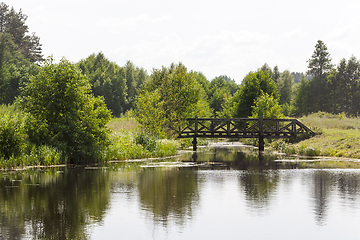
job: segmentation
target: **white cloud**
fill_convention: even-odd
[[[148,27],[152,25],[157,25],[171,20],[171,16],[151,17],[147,15],[139,15],[137,16],[125,18],[117,17],[109,17],[99,20],[96,24],[97,28],[104,29],[111,33],[112,34],[124,33],[125,31],[134,30],[139,30],[140,27],[145,32],[146,32]]]
[[[291,29],[291,30],[284,33],[280,35],[279,39],[284,40],[286,40],[296,38],[302,38],[306,36],[307,34],[306,32],[301,29]]]

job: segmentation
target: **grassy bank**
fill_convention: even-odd
[[[113,118],[107,126],[112,130],[111,139],[112,144],[110,146],[106,151],[105,156],[105,160],[122,160],[129,159],[152,158],[160,157],[171,156],[175,155],[178,147],[178,143],[173,140],[163,139],[159,139],[156,137],[146,133],[141,130],[140,127],[134,118],[128,117],[121,118]]]
[[[328,114],[328,113],[319,112],[319,113],[309,115],[300,119],[303,123],[318,134],[314,137],[292,144],[285,140],[271,142],[270,146],[276,150],[282,152],[289,154],[296,154],[310,156],[324,156],[335,157],[356,158],[360,158],[360,118],[346,118],[343,114],[337,115]]]

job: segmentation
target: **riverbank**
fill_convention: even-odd
[[[318,156],[333,157],[347,159],[360,159],[360,119],[356,118],[347,118],[343,115],[333,115],[321,112],[301,118],[302,122],[316,132],[316,136],[299,142],[293,143],[286,140],[270,141],[266,141],[266,148],[289,155]],[[130,116],[123,116],[125,117],[111,119],[107,126],[111,132],[111,143],[102,153],[102,157],[99,162],[119,161],[123,160],[153,158],[159,158],[176,155],[178,149],[184,148],[190,146],[192,139],[171,140],[167,139],[159,139],[142,131],[135,119]],[[27,140],[23,132],[23,115],[12,107],[1,106],[0,111],[3,116],[1,119],[1,133],[5,136],[10,130],[14,136],[13,142],[20,149],[21,154],[15,157],[11,155],[7,158],[3,156],[0,159],[0,169],[4,169],[21,168],[27,166],[49,166],[63,164],[67,164],[67,159],[56,148],[44,145],[40,146],[31,145]],[[327,165],[332,161],[317,161],[313,163],[309,163],[315,166]],[[349,163],[345,160],[342,166],[351,168],[359,165],[357,162]],[[199,139],[205,141],[200,144],[207,145],[207,139]],[[248,144],[254,144],[251,142],[245,142]],[[2,148],[6,147],[3,143]]]
[[[320,112],[300,118],[302,122],[316,132],[316,136],[296,143],[290,143],[289,141],[285,140],[274,141],[268,144],[269,148],[283,153],[290,154],[296,154],[306,156],[321,156],[332,157],[355,158],[355,159],[360,158],[360,118],[348,118],[342,114],[336,115]]]
[[[13,106],[0,105],[0,112],[1,116],[0,121],[0,169],[20,169],[30,166],[49,166],[67,164],[68,162],[67,156],[60,151],[55,147],[47,145],[35,145],[28,140],[25,114]],[[160,139],[153,136],[142,131],[135,119],[128,117],[116,118],[111,119],[107,126],[110,132],[110,142],[109,146],[101,150],[101,158],[96,162],[103,163],[115,160],[137,159],[166,157],[175,155],[179,147],[179,142],[174,140],[164,139]]]

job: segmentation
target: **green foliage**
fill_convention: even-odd
[[[12,115],[5,113],[3,113],[0,119],[0,156],[5,158],[9,158],[12,156],[16,157],[20,155],[22,149],[25,142],[25,135],[23,130],[24,126],[22,116],[18,115]]]
[[[210,97],[210,83],[209,81],[203,73],[199,72],[194,72],[197,82],[201,85],[205,92],[208,97],[208,101]]]
[[[109,61],[104,55],[103,53],[98,53],[97,55],[93,54],[78,63],[79,68],[81,69],[83,74],[87,76],[92,87],[92,91],[95,96],[103,96],[105,100],[107,107],[111,110],[113,115],[117,117],[126,111],[126,107],[128,103],[127,94],[126,78],[126,74],[125,70],[114,63]]]
[[[295,116],[296,114],[295,110],[295,106],[292,104],[284,103],[286,104],[281,105],[282,113],[285,116]]]
[[[312,56],[308,61],[308,69],[307,74],[313,78],[307,80],[303,78],[302,79],[295,93],[295,106],[298,115],[302,114],[306,114],[319,111],[331,111],[331,106],[334,99],[331,99],[330,88],[331,87],[327,79],[329,75],[332,70],[331,58],[326,46],[320,39],[316,44],[314,52]]]
[[[197,82],[201,85],[205,92],[207,97],[207,100],[211,109],[213,116],[218,117],[223,114],[225,103],[228,99],[228,98],[233,96],[234,94],[239,88],[238,84],[232,79],[225,75],[214,78],[210,83],[202,73],[197,73],[196,71],[195,75],[196,75]]]
[[[234,94],[238,89],[239,88],[237,84],[232,80],[226,76],[220,76],[218,77],[213,79],[210,83],[209,94],[208,93],[210,107],[213,111],[214,115],[218,115],[223,109],[223,105],[225,104],[226,99]]]
[[[141,145],[146,149],[150,151],[154,151],[158,146],[157,145],[157,138],[154,136],[150,134],[144,133],[146,132],[142,132],[138,134],[137,134],[135,138],[135,140],[136,144],[140,144]]]
[[[67,161],[66,157],[62,155],[62,153],[55,148],[46,145],[38,146],[28,141],[26,126],[26,119],[25,114],[11,106],[0,105],[0,114],[3,116],[0,120],[0,168],[13,168],[28,165],[50,165],[64,163]]]
[[[76,163],[96,160],[100,159],[103,148],[109,144],[109,132],[106,126],[111,117],[110,113],[101,97],[94,97],[90,92],[90,85],[87,79],[80,71],[77,67],[66,60],[62,59],[59,64],[54,64],[50,57],[45,63],[38,75],[29,79],[29,83],[25,86],[22,96],[19,100],[20,105],[25,112],[29,113],[29,133],[30,141],[36,144],[44,144],[45,142],[51,146],[55,147],[64,153],[72,163]]]
[[[101,52],[97,54],[92,54],[85,59],[81,60],[78,64],[83,74],[87,76],[92,87],[92,91],[95,96],[103,96],[107,106],[112,112],[113,116],[118,117],[134,107],[134,100],[139,89],[146,80],[148,76],[144,69],[135,67],[132,62],[128,61],[124,67],[120,67],[116,63],[109,61]]]
[[[330,55],[325,44],[319,40],[315,47],[314,53],[309,61],[308,69],[307,73],[312,77],[307,79],[303,77],[298,85],[295,89],[294,105],[296,110],[296,114],[299,115],[314,113],[319,111],[323,111],[338,114],[343,112],[348,116],[358,116],[360,112],[360,62],[353,56],[348,60],[342,59],[336,68],[332,67]]]
[[[161,69],[154,69],[150,80],[145,83],[136,100],[135,118],[144,128],[153,134],[161,136],[171,136],[175,130],[184,125],[184,119],[196,116],[205,117],[210,115],[209,107],[205,97],[205,93],[201,86],[197,81],[196,75],[193,71],[188,72],[186,68],[182,63],[177,64],[173,64],[168,68],[164,67]]]
[[[134,159],[159,157],[172,156],[176,153],[178,146],[177,142],[173,140],[169,140],[165,139],[161,140],[151,135],[145,133],[141,134],[126,134],[119,132],[117,132],[112,135],[111,142],[112,143],[108,148],[105,153],[105,158],[108,160],[114,159],[115,160],[121,160]]]
[[[358,116],[360,112],[360,80],[360,62],[353,56],[348,60],[342,59],[336,69],[335,69],[330,73],[328,78],[329,90],[329,94],[332,100],[331,102],[332,104],[331,112],[336,113],[340,113],[344,112],[349,116]]]
[[[160,89],[156,89],[153,91],[145,91],[141,92],[137,97],[136,101],[135,118],[143,127],[145,129],[153,134],[162,138],[165,137],[166,125],[167,123],[165,106],[164,100],[161,99]]]
[[[291,103],[292,95],[292,86],[294,81],[292,76],[288,70],[285,70],[280,76],[280,77],[277,82],[277,88],[280,96],[280,100],[279,102],[281,105],[286,103],[289,104]]]
[[[306,115],[310,113],[311,111],[311,103],[309,98],[310,86],[310,81],[307,79],[303,78],[301,78],[300,83],[296,85],[295,89],[294,100],[294,106],[296,115],[301,115],[305,114]]]
[[[41,44],[39,43],[39,39],[34,33],[31,35],[27,35],[28,31],[28,27],[25,23],[27,17],[21,10],[17,12],[4,3],[0,3],[0,103],[11,104],[18,95],[20,87],[29,79],[30,75],[36,74],[38,66],[34,63],[40,63],[43,59],[41,51]]]
[[[331,60],[332,60],[328,51],[327,47],[323,41],[319,40],[315,46],[315,49],[311,58],[307,61],[309,70],[307,72],[308,75],[311,75],[315,77],[321,77],[325,74],[330,72],[332,68]]]
[[[258,71],[254,72],[250,72],[244,79],[241,85],[239,90],[235,93],[230,103],[225,111],[230,112],[232,117],[241,118],[245,118],[250,116],[252,112],[252,108],[254,105],[255,101],[262,93],[265,94],[265,93],[277,100],[278,100],[278,95],[277,91],[276,86],[273,80],[272,80],[268,71],[263,71],[259,69]]]
[[[279,104],[277,99],[275,99],[272,95],[270,96],[269,94],[265,93],[266,94],[262,94],[255,100],[255,104],[256,105],[252,106],[253,111],[252,112],[252,118],[257,118],[261,116],[264,118],[268,118],[273,119],[283,118],[284,116],[282,113],[281,108]]]
[[[34,63],[43,61],[42,50],[41,45],[39,42],[39,38],[33,33],[32,35],[28,35],[28,27],[25,23],[27,19],[27,15],[24,14],[21,9],[17,13],[12,7],[10,10],[9,6],[2,2],[0,5],[0,36],[2,40],[5,40],[5,44],[13,58],[21,55],[23,59],[24,58]],[[7,37],[7,40],[3,39]]]

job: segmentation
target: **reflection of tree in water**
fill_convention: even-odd
[[[345,202],[355,203],[357,200],[359,196],[360,192],[360,176],[358,173],[346,172],[348,173],[343,173],[339,174],[337,179],[338,191],[339,189],[341,199]]]
[[[170,218],[174,218],[177,225],[185,225],[188,219],[191,219],[193,215],[193,208],[197,206],[199,200],[196,171],[188,170],[181,170],[173,168],[171,169],[158,169],[145,169],[139,173],[139,190],[140,200],[143,208],[147,210],[152,216],[155,223],[160,223],[167,225]]]
[[[359,195],[360,191],[360,177],[359,173],[343,172],[321,171],[315,171],[313,178],[313,196],[315,205],[314,210],[316,217],[316,221],[319,226],[325,224],[327,215],[327,211],[330,205],[329,203],[332,195],[336,193],[335,190],[338,190],[338,194],[342,200],[347,202],[349,201],[355,203]],[[344,204],[344,206],[349,206],[349,204]]]
[[[279,175],[278,171],[274,170],[262,170],[253,168],[255,169],[250,169],[244,172],[240,176],[240,182],[244,189],[245,195],[246,195],[246,199],[251,207],[253,207],[256,209],[263,209],[268,206],[273,192],[275,191],[278,185],[279,181]]]
[[[60,172],[53,170],[26,172],[20,172],[13,174],[8,174],[0,176],[0,214],[1,218],[0,229],[0,239],[22,239],[26,233],[30,238],[39,239],[87,239],[86,226],[91,223],[102,219],[109,202],[109,188],[108,173],[104,171],[91,171],[82,169],[71,169]]]
[[[325,222],[326,216],[326,211],[328,207],[328,199],[330,195],[332,186],[333,185],[331,177],[329,172],[319,171],[318,171],[314,173],[313,185],[314,187],[314,193],[313,197],[314,199],[315,207],[314,212],[315,210],[316,220],[317,224],[321,225]]]

